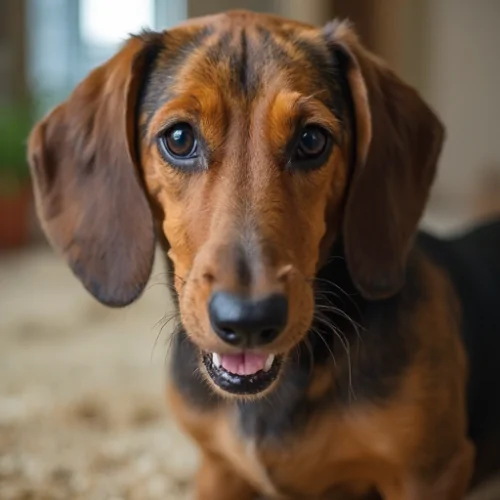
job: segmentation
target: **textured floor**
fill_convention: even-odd
[[[152,283],[141,301],[126,310],[114,311],[100,306],[85,292],[59,259],[45,248],[19,257],[0,260],[0,500],[52,499],[175,500],[188,498],[191,477],[196,463],[196,454],[179,432],[170,418],[164,400],[164,360],[167,349],[168,327],[163,330],[156,342],[164,314],[169,316],[164,287],[153,285],[162,281],[161,271],[154,273]]]
[[[47,249],[43,248],[19,256],[0,259],[0,500],[183,500],[189,498],[197,456],[191,445],[179,432],[170,417],[163,396],[165,375],[164,360],[167,349],[168,326],[160,331],[164,319],[169,317],[169,305],[166,300],[161,269],[155,269],[151,283],[142,300],[126,310],[113,311],[100,306],[86,293],[62,262]],[[500,493],[490,493],[472,500],[500,500]]]

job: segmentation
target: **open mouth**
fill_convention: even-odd
[[[280,356],[259,354],[251,352],[243,352],[236,354],[228,354],[206,353],[203,356],[203,361],[207,371],[213,382],[220,388],[229,393],[239,395],[253,395],[262,392],[271,386],[276,379],[279,373],[282,359]]]

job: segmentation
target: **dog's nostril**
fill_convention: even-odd
[[[271,343],[281,332],[285,328],[288,317],[288,302],[286,296],[281,294],[274,294],[256,300],[225,292],[217,292],[212,295],[209,304],[209,315],[212,327],[216,333],[221,339],[229,344],[244,347],[255,347]]]
[[[222,339],[226,342],[232,345],[239,345],[241,342],[241,335],[237,332],[228,328],[220,328],[218,332],[217,332]]]

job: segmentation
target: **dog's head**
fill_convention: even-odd
[[[156,218],[167,240],[183,326],[198,350],[208,378],[224,393],[259,394],[272,387],[288,354],[308,333],[314,313],[313,277],[328,258],[333,242],[342,241],[349,272],[360,294],[368,300],[384,299],[397,293],[403,284],[407,256],[432,183],[443,134],[441,124],[419,96],[362,47],[348,24],[335,22],[322,29],[257,13],[235,12],[193,20],[169,32],[144,34],[131,38],[114,58],[91,73],[65,102],[54,110],[33,131],[28,148],[39,214],[50,241],[65,256],[76,275],[96,298],[107,305],[124,306],[138,297],[149,278],[154,251]]]

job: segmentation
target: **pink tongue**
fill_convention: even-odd
[[[250,375],[254,374],[260,370],[264,370],[266,359],[267,361],[267,356],[254,353],[243,353],[232,355],[222,354],[221,357],[221,366],[227,371],[234,374],[243,375]]]

